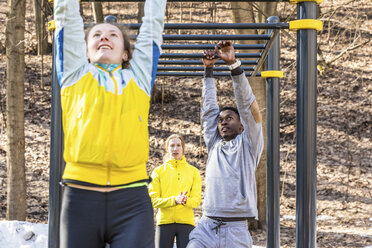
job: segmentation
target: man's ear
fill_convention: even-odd
[[[240,130],[239,128],[240,132],[241,134],[244,130],[244,127],[242,123],[240,123]]]

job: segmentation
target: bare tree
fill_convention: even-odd
[[[38,55],[44,55],[47,53],[48,43],[47,34],[46,30],[45,19],[46,1],[44,0],[34,0],[34,7],[35,21],[36,33],[38,48],[37,46],[38,51]]]
[[[7,154],[7,219],[12,220],[25,220],[26,212],[26,192],[25,169],[25,148],[24,125],[24,71],[25,67],[24,52],[25,13],[26,0],[9,0],[8,3],[9,10],[6,27],[6,45],[7,67],[7,102],[6,106],[7,120],[7,137],[8,141]]]
[[[266,155],[266,86],[264,78],[250,78],[249,81],[252,87],[258,103],[262,112],[263,120],[263,130],[265,145],[258,168],[256,172],[258,209],[258,215],[259,219],[258,226],[254,227],[265,228],[266,222],[266,168],[267,164]],[[231,4],[234,23],[261,23],[266,21],[269,16],[276,15],[277,3],[273,2],[262,2],[257,4],[252,2],[232,2]],[[253,34],[262,33],[264,30],[235,30],[239,34]],[[260,41],[251,41],[251,45],[253,43],[257,44]]]
[[[104,20],[103,14],[102,3],[100,2],[93,2],[92,5],[93,10],[94,20],[96,23],[102,23]]]
[[[144,15],[144,3],[142,2],[138,2],[137,6],[138,8],[137,18],[137,22],[140,23],[142,22],[142,18]]]

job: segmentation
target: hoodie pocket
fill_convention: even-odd
[[[246,204],[247,199],[241,194],[241,190],[239,184],[239,178],[212,177],[208,177],[206,180],[207,189],[206,187],[206,197],[204,207],[208,209],[220,210],[225,211],[235,211],[244,208]]]

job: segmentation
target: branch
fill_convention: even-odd
[[[256,4],[252,2],[253,3],[250,3],[253,8],[254,8],[267,19],[269,16],[269,15],[262,10],[257,6],[256,5]]]
[[[354,1],[356,0],[350,0],[349,2],[342,4],[335,8],[331,14],[328,18],[328,21],[337,11],[337,10],[343,7],[344,7],[349,4],[353,2],[357,2],[359,0]],[[331,11],[332,11],[332,9],[328,12],[322,13],[320,17],[318,18],[320,19],[324,17],[325,15]]]
[[[331,23],[329,22],[334,22],[340,25],[338,26],[341,28],[347,29],[351,27],[349,25],[345,25],[345,23],[339,20],[335,19],[329,19],[328,22]],[[366,32],[370,32],[370,30],[366,28],[357,27],[354,29],[360,30]]]
[[[371,41],[370,39],[357,45],[352,46],[347,48],[343,51],[337,56],[331,60],[325,63],[328,65],[332,63],[343,56],[345,54],[350,51],[354,50],[360,47],[365,45]]]
[[[292,36],[287,30],[283,29],[280,31],[286,36],[295,43],[297,43],[297,39],[293,37]]]

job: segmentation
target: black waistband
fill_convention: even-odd
[[[129,183],[125,184],[115,185],[99,185],[85,182],[71,179],[61,179],[63,180],[59,183],[63,186],[69,183],[72,183],[77,184],[82,186],[99,187],[105,188],[116,187],[120,187],[125,186],[136,183],[145,182],[151,183],[152,179],[150,176],[148,179],[145,179]]]
[[[242,221],[252,221],[256,219],[253,217],[223,217],[209,216],[205,216],[211,219],[223,222],[227,222]]]

